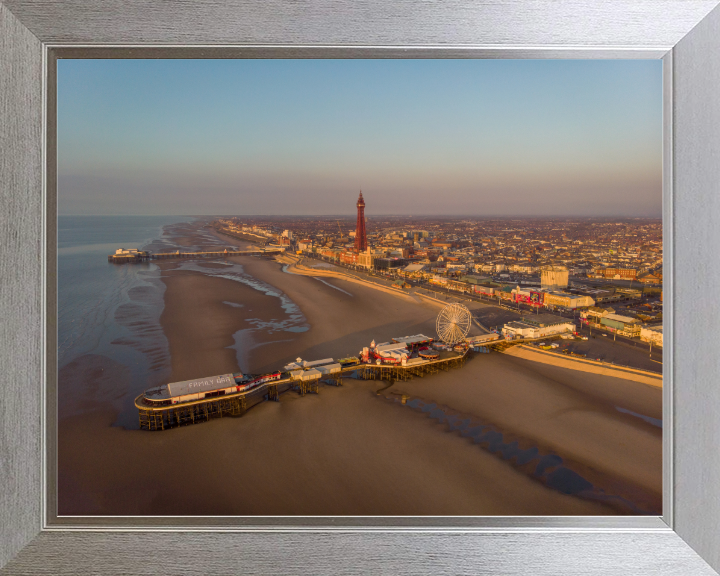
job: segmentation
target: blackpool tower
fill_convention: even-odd
[[[361,191],[357,203],[358,214],[357,215],[357,222],[355,240],[355,250],[359,252],[367,250],[367,242],[364,212],[365,204]]]

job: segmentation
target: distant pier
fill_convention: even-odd
[[[127,249],[119,248],[115,254],[108,255],[108,262],[117,264],[134,263],[142,262],[151,260],[184,259],[220,258],[232,256],[263,255],[271,255],[283,253],[285,248],[277,248],[272,247],[268,248],[247,250],[232,250],[192,252],[163,252],[155,253],[133,249]]]

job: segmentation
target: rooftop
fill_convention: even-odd
[[[639,322],[635,319],[627,316],[624,316],[616,314],[608,314],[608,315],[604,317],[607,319],[625,323],[635,323]]]
[[[588,311],[592,311],[591,312],[604,314],[605,313],[614,313],[614,309],[610,308],[605,308],[593,306],[592,306],[588,308]]]
[[[231,387],[236,384],[235,377],[242,378],[242,374],[225,374],[223,375],[207,377],[198,379],[171,383],[149,390],[145,393],[148,397],[160,399],[211,391],[218,389]]]
[[[539,314],[537,315],[527,316],[524,321],[533,325],[541,327],[552,326],[567,323],[572,323],[573,320],[550,314]]]
[[[434,338],[426,336],[422,334],[415,335],[402,337],[397,337],[392,339],[395,343],[413,344],[429,342]]]
[[[523,321],[512,321],[505,324],[504,328],[525,329],[534,329],[538,328],[538,325]]]

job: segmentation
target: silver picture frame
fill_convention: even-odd
[[[153,0],[56,1],[0,0],[0,333],[0,565],[2,574],[191,573],[335,574],[342,573],[604,574],[716,574],[720,567],[720,455],[720,387],[715,385],[720,369],[713,338],[720,319],[710,295],[720,283],[715,246],[720,245],[720,230],[713,218],[720,213],[720,13],[719,0],[615,0],[611,2],[487,0],[448,3],[399,1],[283,3],[279,1],[235,0],[188,3]],[[666,309],[664,331],[668,349],[664,362],[663,517],[257,518],[63,518],[55,515],[54,414],[55,271],[54,218],[55,211],[54,66],[58,57],[493,58],[655,58],[663,60],[664,83],[663,199]]]

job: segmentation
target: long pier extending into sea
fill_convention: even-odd
[[[188,252],[163,252],[155,253],[147,251],[119,249],[116,253],[108,256],[108,261],[115,264],[134,263],[152,260],[178,259],[215,258],[220,258],[232,256],[263,255],[274,255],[284,252],[284,248],[277,248],[271,247],[269,248],[242,250],[227,250]]]
[[[461,352],[455,351],[447,351],[440,353],[438,359],[417,361],[410,365],[397,365],[361,363],[345,367],[331,375],[320,375],[309,380],[293,378],[288,371],[283,378],[264,383],[248,391],[208,397],[193,401],[161,406],[154,406],[145,401],[145,393],[138,396],[134,402],[139,414],[140,429],[155,431],[204,422],[216,418],[241,416],[251,407],[265,401],[279,401],[281,393],[294,390],[303,396],[308,393],[319,394],[319,384],[323,381],[331,385],[341,386],[345,375],[356,372],[356,377],[365,380],[384,380],[392,383],[398,380],[406,381],[416,377],[422,377],[464,365],[470,350],[466,349]]]

